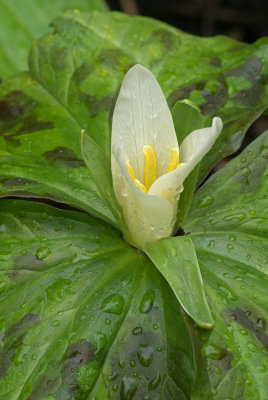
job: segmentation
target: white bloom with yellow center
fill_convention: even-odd
[[[171,114],[164,95],[157,81],[150,71],[140,65],[135,65],[128,72],[124,78],[114,111],[112,125],[112,174],[114,191],[118,202],[122,208],[128,231],[126,235],[128,240],[137,247],[144,247],[151,243],[163,238],[170,236],[173,232],[176,220],[177,207],[184,180],[210,149],[222,130],[222,120],[216,116],[213,120],[212,127],[196,130],[192,132],[187,136],[179,147]]]

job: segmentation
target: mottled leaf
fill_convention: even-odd
[[[106,154],[110,156],[110,119],[117,93],[126,71],[135,63],[142,63],[156,75],[171,107],[178,100],[188,97],[201,108],[202,113],[209,117],[215,115],[222,117],[225,125],[222,133],[211,151],[201,162],[201,179],[216,161],[237,150],[247,128],[266,107],[267,51],[268,45],[265,39],[250,45],[244,44],[237,48],[226,43],[226,38],[217,37],[214,41],[189,35],[157,21],[140,17],[132,17],[118,13],[84,13],[78,11],[64,13],[51,24],[52,32],[35,42],[30,57],[30,73],[17,76],[1,84],[0,139],[3,157],[2,161],[1,176],[6,183],[1,185],[1,195],[13,194],[27,196],[48,197],[74,205],[115,224],[114,218],[104,204],[98,191],[89,175],[89,171],[83,167],[79,148],[80,132],[83,128]],[[41,173],[49,165],[47,180],[54,183],[51,189]],[[225,60],[224,47],[228,53]],[[245,97],[239,95],[243,89]],[[255,89],[253,97],[251,88]],[[68,184],[63,176],[67,176]]]
[[[62,11],[69,9],[78,9],[82,11],[90,11],[94,10],[105,11],[109,10],[103,0],[59,0],[55,1],[51,0],[1,0],[0,5],[0,78],[5,78],[21,70],[27,70],[28,53],[33,41],[48,30],[48,26],[51,20]]]
[[[189,322],[197,369],[203,372],[196,382],[194,399],[229,399],[261,400],[268,397],[267,382],[268,355],[267,351],[268,341],[266,321],[268,316],[267,302],[268,298],[267,259],[268,248],[267,233],[267,170],[268,130],[239,155],[211,177],[197,193],[183,228],[189,232],[195,246],[205,286],[207,296],[215,322],[214,328],[210,333],[197,328]]]
[[[0,323],[1,340],[0,345],[0,397],[6,400],[47,399],[139,399],[152,397],[157,400],[162,398],[177,399],[190,399],[193,379],[193,369],[190,339],[182,319],[176,298],[163,278],[147,258],[125,243],[115,229],[83,213],[58,210],[45,205],[30,202],[1,199],[0,204],[0,252],[1,266]]]

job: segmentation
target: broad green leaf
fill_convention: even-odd
[[[1,261],[0,330],[1,334],[0,353],[0,398],[5,400],[48,399],[140,399],[144,398],[184,400],[190,398],[193,380],[193,368],[190,338],[182,319],[176,298],[162,276],[146,257],[125,243],[114,228],[83,213],[58,210],[38,203],[1,199],[0,204],[0,255]]]
[[[82,128],[69,111],[60,105],[54,98],[26,73],[22,73],[1,85],[0,116],[0,195],[4,196],[10,193],[20,196],[43,197],[62,202],[66,202],[115,224],[113,215],[101,199],[97,188],[82,158],[80,146],[80,133]]]
[[[209,307],[207,302],[202,279],[194,246],[189,236],[180,236],[157,242],[144,249],[145,252],[167,281],[172,289],[175,295],[185,311],[200,326],[204,328],[212,328],[213,322]]]
[[[212,391],[212,398],[218,400],[225,398],[258,400],[262,400],[268,397],[267,379],[268,359],[267,347],[268,341],[266,321],[268,316],[267,302],[268,298],[267,259],[268,248],[267,231],[267,170],[268,130],[239,155],[211,177],[197,193],[183,228],[189,232],[195,246],[205,286],[206,293],[215,322],[214,329],[209,333],[192,326],[190,328],[197,369],[206,371],[207,381],[203,376],[201,382],[196,381],[194,399],[209,399]],[[206,381],[211,384],[208,388]]]
[[[52,19],[61,12],[68,9],[78,9],[82,11],[93,11],[91,10],[107,11],[108,9],[103,0],[36,0],[1,0],[0,5],[0,78],[5,78],[21,70],[27,70],[27,65],[28,53],[33,41],[48,30],[48,25]]]
[[[179,99],[189,98],[200,107],[204,115],[218,115],[224,119],[225,127],[213,150],[202,160],[201,171],[203,177],[216,161],[237,149],[247,128],[266,107],[265,81],[267,72],[267,42],[263,40],[251,45],[244,44],[240,50],[235,51],[225,59],[223,50],[217,55],[217,48],[225,44],[226,38],[217,38],[217,46],[212,46],[209,40],[189,35],[157,21],[140,17],[132,17],[118,13],[83,13],[75,11],[62,14],[50,25],[53,31],[35,42],[30,57],[30,72],[15,76],[1,85],[0,98],[0,138],[2,151],[0,172],[2,181],[1,196],[11,194],[35,197],[47,197],[79,207],[114,224],[115,220],[103,202],[101,196],[87,170],[82,164],[79,141],[82,128],[99,145],[106,154],[110,156],[110,118],[117,93],[126,71],[135,63],[141,63],[151,70],[158,79],[171,106]],[[240,79],[235,83],[239,74],[245,77],[246,83],[257,90],[255,96],[249,88],[250,98],[255,102],[242,100],[239,94],[243,86]]]
[[[172,110],[172,114],[175,128],[177,135],[179,146],[181,144],[188,134],[197,129],[203,128],[204,124],[204,120],[199,110],[186,102],[187,101],[178,101],[175,105]],[[180,227],[184,220],[189,210],[195,189],[199,171],[199,163],[186,179],[183,184],[184,189],[180,196],[178,204],[177,219],[177,226]]]
[[[188,98],[199,107],[204,115],[222,117],[225,127],[217,144],[202,163],[202,175],[206,173],[217,160],[237,150],[249,125],[260,115],[267,106],[267,86],[266,81],[268,65],[268,39],[263,39],[252,45],[243,44],[239,51],[234,47],[241,43],[233,41],[234,45],[231,58],[229,52],[225,60],[222,50],[218,56],[217,48],[225,45],[225,38],[218,37],[214,46],[207,40],[187,34],[157,21],[141,17],[132,17],[118,13],[96,13],[90,14],[79,14],[67,13],[53,22],[54,34],[48,34],[34,45],[30,58],[30,65],[33,76],[62,102],[72,108],[74,115],[78,115],[86,125],[87,131],[101,146],[106,152],[110,152],[109,127],[106,114],[111,111],[115,95],[127,69],[135,63],[141,63],[155,74],[172,108],[177,100]],[[67,73],[62,75],[62,67]]]

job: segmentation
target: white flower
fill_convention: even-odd
[[[127,228],[127,240],[138,247],[144,247],[153,242],[171,235],[175,226],[177,207],[180,193],[183,189],[183,182],[188,175],[210,149],[222,130],[222,120],[217,117],[213,119],[212,127],[196,130],[192,132],[187,136],[179,147],[171,114],[164,95],[157,81],[150,71],[140,65],[136,65],[129,70],[124,79],[115,107],[112,124],[112,174],[114,191],[118,202],[122,208]]]

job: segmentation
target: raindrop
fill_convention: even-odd
[[[119,366],[122,370],[125,366],[125,361],[123,360],[119,360],[118,363]]]
[[[230,244],[227,245],[228,250],[233,250],[234,246]]]
[[[51,254],[51,250],[47,247],[41,247],[36,251],[35,255],[38,260],[42,260],[49,256]]]
[[[51,326],[56,327],[60,325],[60,321],[58,320],[54,320],[51,324]]]
[[[137,386],[138,386],[136,379],[131,377],[124,377],[122,380],[120,394],[120,399],[123,400],[132,400],[137,390]]]
[[[140,313],[144,314],[148,314],[151,310],[152,309],[155,298],[155,294],[153,290],[149,290],[143,295],[139,308]]]
[[[209,345],[206,345],[204,350],[207,358],[217,360],[221,360],[226,354],[226,350],[216,345],[212,344],[207,344]]]
[[[122,296],[117,294],[113,294],[104,299],[102,303],[101,308],[103,311],[118,315],[119,315],[122,313],[124,306],[124,300]]]
[[[237,213],[229,215],[228,215],[223,218],[224,221],[243,221],[241,220],[245,219],[245,213]]]
[[[259,353],[259,349],[257,348],[256,344],[252,342],[248,342],[247,345],[247,346],[252,352]]]
[[[115,393],[118,389],[118,386],[119,385],[115,384],[112,386],[112,389]]]
[[[201,208],[206,207],[210,205],[214,202],[214,198],[210,195],[207,195],[207,196],[200,200],[198,206],[196,207]]]
[[[105,323],[106,325],[110,325],[111,323],[111,321],[108,317],[106,320],[105,318]]]
[[[111,382],[117,379],[118,375],[118,373],[113,373],[113,374],[108,376],[107,379],[110,383]]]
[[[129,363],[131,367],[135,367],[136,365],[136,364],[135,360],[130,360],[130,363]]]
[[[209,242],[207,246],[207,247],[211,248],[214,248],[215,246],[215,241],[213,240],[209,240]]]
[[[150,381],[148,385],[148,389],[151,390],[153,390],[157,388],[161,380],[160,374],[158,373],[155,378]]]
[[[132,334],[135,335],[140,335],[142,332],[142,327],[136,327],[132,330]]]
[[[153,347],[152,347],[148,345],[141,345],[137,353],[140,364],[144,366],[145,367],[149,367],[152,362],[153,358]]]

